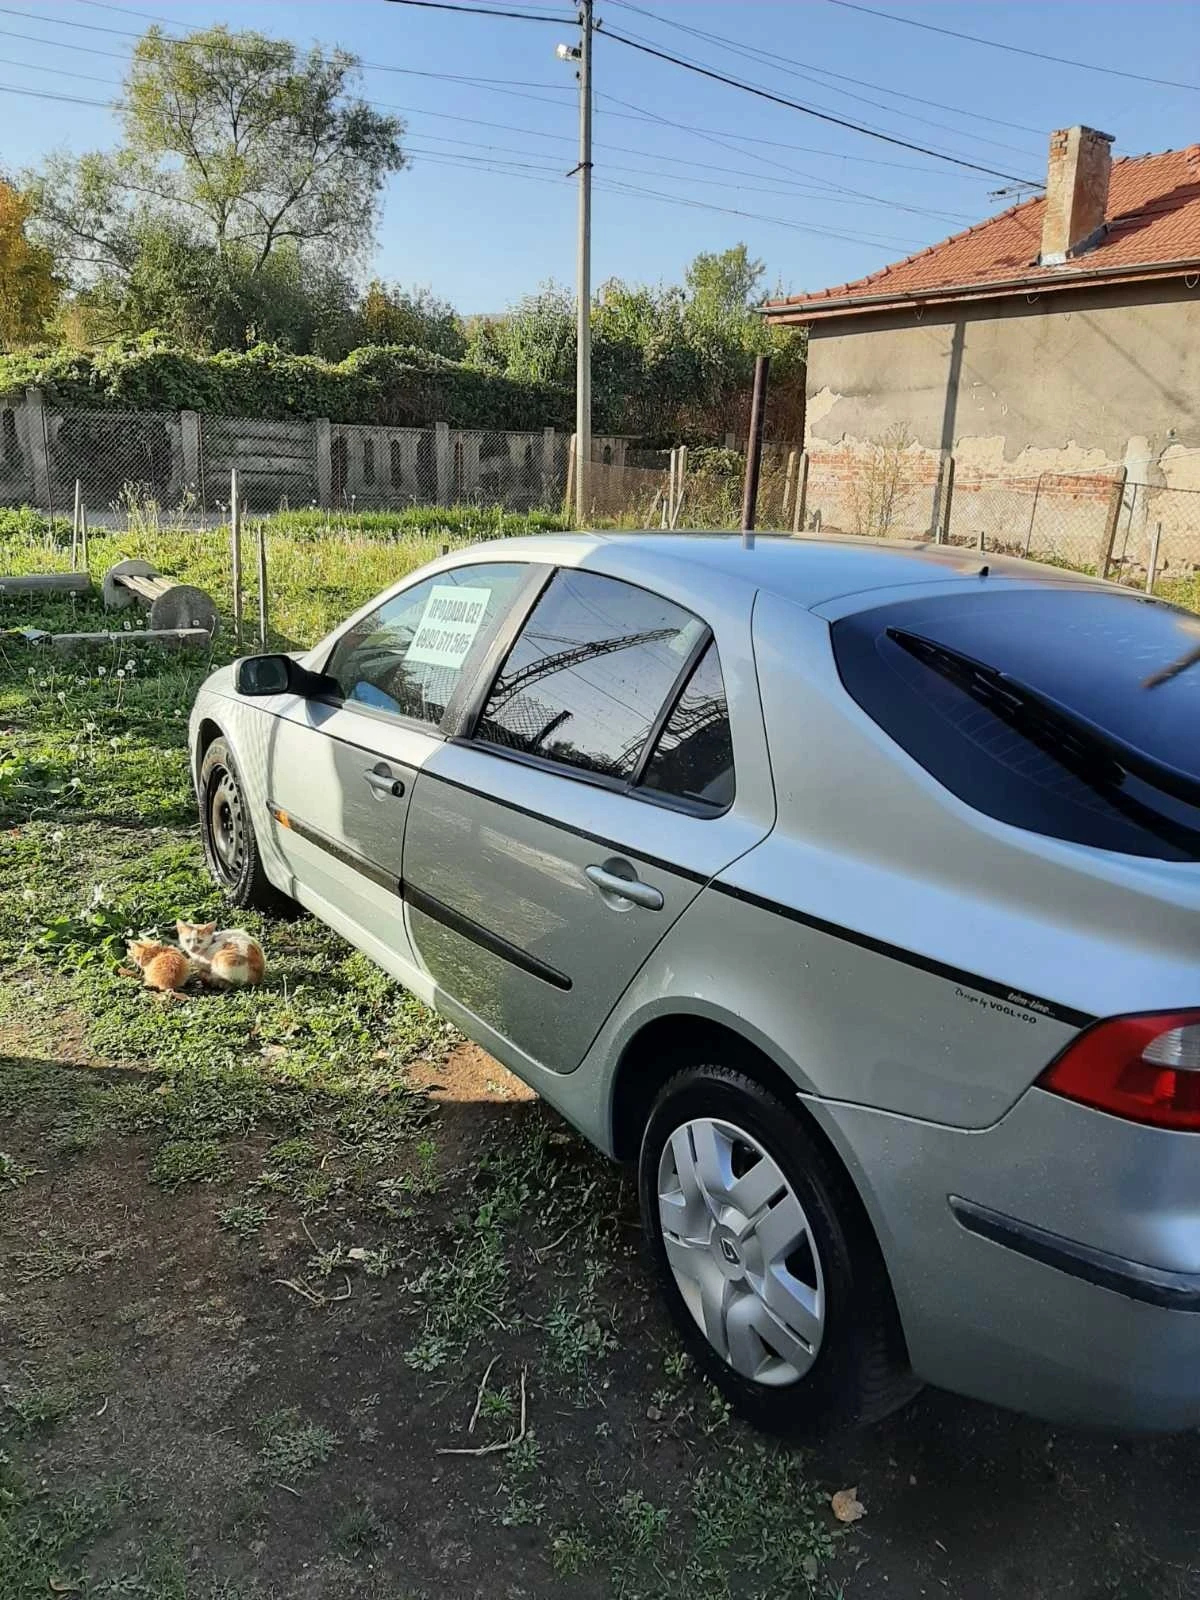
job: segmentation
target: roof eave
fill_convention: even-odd
[[[761,307],[764,318],[773,325],[807,324],[891,310],[1004,298],[1031,293],[1040,294],[1129,282],[1162,280],[1200,273],[1200,257],[1190,259],[1057,273],[1051,276],[1029,274],[1007,280],[971,284],[945,285],[905,293],[856,296],[834,301],[779,302]]]

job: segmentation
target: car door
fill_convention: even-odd
[[[519,1067],[521,1056],[557,1072],[576,1068],[617,997],[707,881],[770,830],[774,807],[750,786],[739,796],[730,719],[719,649],[707,624],[690,610],[642,587],[595,573],[563,569],[542,590],[465,735],[445,744],[422,766],[411,801],[403,867],[410,939],[444,1006],[471,1032]],[[738,673],[747,716],[762,724],[752,670]],[[748,657],[750,600],[735,632]]]
[[[296,879],[323,914],[352,937],[365,937],[403,961],[411,958],[400,896],[405,821],[417,771],[443,743],[442,721],[464,674],[468,677],[530,570],[521,563],[466,564],[441,571],[396,593],[358,619],[336,640],[323,669],[341,688],[341,699],[327,701],[281,696],[268,749],[268,799],[278,845]]]

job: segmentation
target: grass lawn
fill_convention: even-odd
[[[75,1594],[98,1600],[416,1600],[420,1597],[617,1597],[622,1600],[955,1595],[1132,1599],[1200,1594],[1192,1559],[1200,1454],[1193,1439],[1138,1443],[1080,1438],[946,1396],[927,1396],[876,1433],[806,1452],[784,1449],[745,1430],[691,1370],[660,1310],[639,1250],[633,1188],[506,1073],[317,922],[246,919],[267,945],[271,974],[260,991],[170,999],[150,994],[120,968],[125,935],[219,915],[220,903],[203,870],[186,763],[185,720],[197,683],[232,652],[228,627],[202,660],[121,649],[68,664],[14,636],[0,637],[0,1600]],[[480,527],[430,514],[332,529],[305,513],[271,530],[273,627],[278,643],[306,645],[378,589]],[[134,553],[211,590],[229,618],[225,540],[152,528],[90,540],[93,574]],[[4,624],[64,630],[112,625],[93,601],[0,602]],[[64,568],[67,553],[0,521],[0,573]],[[846,1530],[829,1513],[830,1493],[856,1484],[868,1518]]]

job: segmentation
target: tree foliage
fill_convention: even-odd
[[[13,346],[34,342],[44,336],[47,322],[56,308],[62,286],[55,274],[52,254],[48,249],[31,242],[25,231],[31,208],[29,198],[0,178],[0,346]]]
[[[591,311],[594,423],[598,430],[675,439],[705,439],[745,429],[755,358],[760,353],[774,356],[769,421],[776,436],[797,435],[803,399],[805,345],[801,334],[768,328],[757,310],[765,268],[740,244],[725,252],[699,255],[687,270],[684,286],[632,286],[616,278],[604,284]],[[551,284],[524,298],[503,317],[476,321],[469,334],[468,359],[479,366],[523,380],[569,386],[574,382],[576,339],[574,298],[567,289]]]
[[[125,88],[123,143],[116,152],[51,158],[33,189],[38,227],[49,246],[68,264],[85,322],[91,313],[98,331],[129,334],[157,326],[193,348],[241,347],[267,334],[310,348],[348,336],[354,298],[346,268],[369,250],[385,177],[404,166],[400,119],[380,114],[354,94],[359,63],[342,50],[301,52],[289,42],[215,26],[175,40],[153,26],[135,46]]]
[[[356,343],[363,345],[398,345],[415,347],[452,359],[459,359],[466,353],[467,343],[462,321],[453,307],[426,288],[407,289],[375,279],[367,285],[355,322]]]

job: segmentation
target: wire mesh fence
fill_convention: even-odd
[[[415,507],[484,508],[518,515],[541,512],[569,519],[575,503],[576,469],[570,436],[554,429],[527,432],[391,427],[308,419],[273,420],[161,412],[121,412],[47,405],[32,391],[23,399],[0,399],[0,505],[32,507],[70,519],[77,485],[90,525],[117,529],[160,523],[205,530],[227,520],[234,470],[243,507],[254,516],[314,507],[337,516],[408,511]],[[1200,569],[1200,488],[1125,481],[1122,472],[988,472],[896,439],[805,452],[798,444],[773,443],[763,450],[756,521],[761,530],[940,542],[1046,560],[1138,581],[1153,562],[1159,574],[1180,575]],[[587,522],[622,527],[737,529],[741,524],[745,455],[719,444],[651,450],[623,437],[597,437],[587,478]]]

